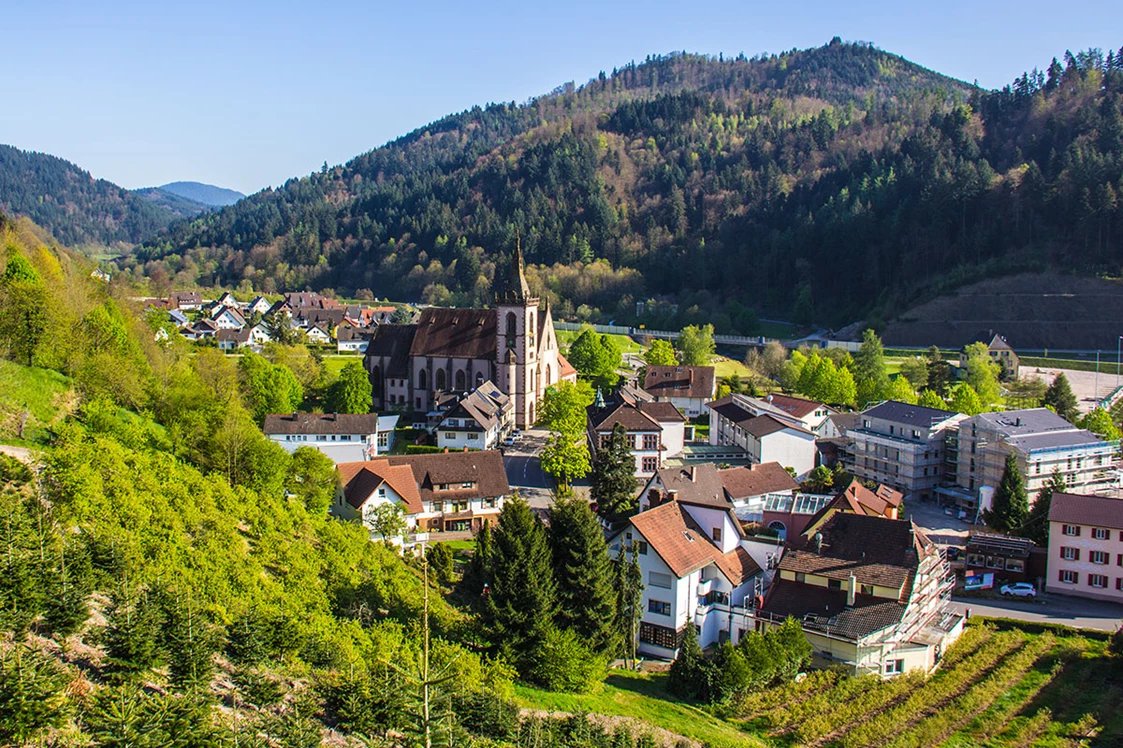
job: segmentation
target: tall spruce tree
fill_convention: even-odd
[[[1068,488],[1062,473],[1056,468],[1049,480],[1039,489],[1024,529],[1024,535],[1034,540],[1037,545],[1044,547],[1048,545],[1048,541],[1050,525],[1048,520],[1052,497],[1055,492],[1065,492]]]
[[[214,629],[204,618],[197,602],[189,596],[181,593],[166,596],[165,609],[165,624],[161,630],[161,642],[169,668],[169,673],[172,684],[181,690],[194,693],[206,688],[214,671],[214,656],[217,646],[218,638]]]
[[[677,655],[670,668],[667,687],[670,692],[684,699],[695,700],[704,699],[708,693],[709,665],[698,641],[695,627],[692,621],[688,621]]]
[[[1012,453],[1007,455],[1001,481],[994,495],[993,506],[985,518],[989,525],[1005,533],[1019,533],[1027,521],[1029,514],[1028,498],[1023,477],[1015,455]]]
[[[613,575],[616,588],[616,607],[617,613],[616,624],[625,660],[635,661],[638,642],[638,625],[643,614],[642,605],[643,582],[642,571],[639,565],[637,547],[625,547],[623,543],[613,563]]]
[[[616,603],[611,562],[608,555],[602,527],[586,501],[577,497],[556,501],[550,515],[549,537],[557,586],[558,624],[577,633],[587,648],[599,655],[614,656],[618,648],[618,633],[616,627]]]
[[[597,452],[592,475],[590,497],[600,515],[610,521],[616,521],[634,512],[638,505],[637,492],[637,484],[635,478],[635,463],[627,432],[622,424],[616,424],[609,438],[608,443]]]
[[[1043,405],[1051,407],[1056,413],[1073,424],[1078,417],[1078,402],[1072,391],[1071,386],[1067,378],[1063,373],[1059,373],[1046,390],[1043,400]]]
[[[872,329],[867,329],[863,335],[863,340],[858,351],[854,354],[852,367],[854,378],[857,384],[857,403],[859,407],[864,407],[869,403],[885,399],[890,383],[881,340]]]
[[[484,589],[490,582],[490,568],[492,548],[492,535],[489,523],[484,522],[476,536],[476,547],[461,580],[460,589],[467,593],[473,600],[478,599]]]
[[[160,622],[158,609],[145,590],[131,590],[123,588],[112,595],[106,617],[107,624],[105,633],[106,669],[109,674],[118,679],[125,679],[153,667],[157,661],[157,638]]]
[[[525,674],[533,664],[531,656],[535,645],[552,624],[556,611],[556,587],[550,550],[544,528],[525,500],[516,496],[506,503],[500,514],[497,528],[493,538],[490,591],[488,597],[488,617],[492,641],[508,661],[513,663]]]
[[[13,646],[0,649],[0,745],[29,745],[46,729],[60,723],[66,716],[64,689],[69,679],[54,658],[24,644],[17,643]]]

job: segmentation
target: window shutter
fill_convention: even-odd
[[[1075,554],[1074,560],[1079,562],[1080,558],[1080,549],[1079,548],[1075,549],[1074,548]]]
[[[1076,526],[1076,535],[1078,538],[1081,534],[1082,529],[1080,526]]]

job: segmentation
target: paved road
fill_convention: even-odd
[[[973,616],[1006,617],[1020,620],[1110,631],[1116,631],[1123,622],[1123,605],[1043,593],[1033,602],[1019,600],[970,598],[953,596],[952,606],[961,613],[969,608]]]
[[[546,441],[547,431],[531,428],[513,446],[504,448],[504,463],[509,485],[519,490],[521,496],[526,499],[534,508],[545,508],[551,505],[553,483],[547,475],[543,472],[539,455]]]

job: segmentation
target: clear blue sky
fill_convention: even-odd
[[[4,83],[0,100],[0,142],[61,156],[99,176],[131,188],[192,179],[250,192],[317,169],[323,162],[338,164],[450,112],[493,101],[523,101],[569,80],[579,83],[631,60],[675,50],[733,55],[818,46],[835,37],[867,41],[943,73],[993,89],[1071,49],[1123,46],[1123,1],[1089,0],[1080,3],[847,1],[769,2],[547,2],[301,2],[112,2],[11,2],[3,12]]]

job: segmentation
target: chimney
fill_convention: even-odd
[[[857,584],[855,575],[851,574],[849,578],[849,582],[847,594],[847,606],[852,607],[855,603],[856,586]]]
[[[673,489],[666,491],[667,500],[670,502],[674,502],[677,501],[678,491]]]
[[[689,473],[691,482],[696,482],[696,476],[697,466],[691,465]]]

